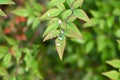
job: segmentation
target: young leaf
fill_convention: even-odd
[[[44,14],[43,15],[42,17],[41,15],[41,20],[42,20],[53,17],[58,16],[62,11],[63,10],[56,8],[54,8],[49,10]]]
[[[49,2],[48,7],[53,7],[59,4],[59,3],[63,3],[67,0],[51,0],[51,2]]]
[[[72,7],[72,5],[74,1],[75,0],[66,0],[68,5],[70,6],[68,7]]]
[[[45,37],[43,41],[45,41],[49,39],[55,38],[55,37],[59,36],[60,32],[59,30],[51,30],[53,31],[49,32],[47,36]]]
[[[84,1],[85,0],[76,0],[73,4],[73,8],[76,8],[81,7]]]
[[[50,25],[49,25],[45,31],[43,35],[44,38],[49,32],[51,32],[52,30],[56,30],[58,28],[59,24],[60,23],[54,23]]]
[[[62,19],[64,20],[68,18],[72,13],[71,9],[67,9],[69,10],[65,10],[62,14]]]
[[[59,20],[61,19],[57,18],[51,18],[49,21],[48,25],[50,25],[54,23],[59,23]]]
[[[6,16],[6,15],[0,8],[0,15],[2,16]]]
[[[114,67],[115,68],[120,68],[120,60],[119,60],[115,59],[117,60],[106,61],[106,63]]]
[[[0,4],[16,4],[11,0],[0,0]]]
[[[112,80],[119,80],[119,76],[120,76],[118,72],[114,70],[112,70],[108,72],[104,72],[103,75],[104,75]]]
[[[58,3],[57,6],[58,9],[65,10],[65,7],[63,3]]]
[[[56,49],[61,60],[62,60],[65,47],[66,43],[66,37],[62,36],[63,37],[58,37],[55,41]]]
[[[74,15],[80,19],[84,21],[89,22],[90,21],[86,13],[81,9],[76,9],[73,11],[73,15]]]

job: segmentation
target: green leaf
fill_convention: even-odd
[[[120,45],[120,40],[118,40],[117,41]]]
[[[81,7],[84,1],[85,0],[76,0],[73,4],[73,8],[76,8]]]
[[[58,16],[62,11],[63,10],[56,8],[54,8],[49,10],[41,16],[41,20],[47,19],[53,17]]]
[[[71,22],[75,21],[77,17],[73,15],[71,15],[67,20],[67,22]]]
[[[61,29],[65,30],[66,28],[66,23],[64,22],[60,25]]]
[[[63,3],[67,0],[51,0],[48,5],[48,7],[53,7],[59,4],[59,3]]]
[[[78,34],[73,30],[69,29],[68,28],[65,32],[65,36],[73,38],[82,39],[82,36]]]
[[[30,14],[29,13],[26,9],[19,8],[15,10],[14,9],[13,14],[14,14],[18,16],[21,16],[26,17]]]
[[[0,75],[8,78],[9,76],[9,75],[6,69],[2,67],[0,67]]]
[[[58,37],[55,41],[56,49],[60,58],[60,60],[62,60],[64,51],[66,44],[66,37],[62,36],[60,37]]]
[[[106,63],[114,67],[115,68],[120,68],[120,60],[116,59],[117,60],[106,61]]]
[[[8,48],[4,46],[0,46],[0,58],[1,60],[8,51]]]
[[[90,21],[86,13],[81,9],[76,9],[73,11],[73,15],[84,21],[89,22]]]
[[[33,5],[35,6],[33,6],[36,11],[39,12],[43,11],[43,7],[38,3],[35,1],[34,1]]]
[[[45,37],[43,41],[45,41],[49,39],[55,38],[55,37],[59,36],[60,32],[59,30],[51,30],[53,31],[49,32],[47,36]]]
[[[17,45],[19,43],[17,41],[11,38],[7,37],[5,37],[5,38],[8,43],[8,44],[13,45]]]
[[[72,5],[74,1],[75,0],[66,0],[68,5],[70,6],[68,7],[72,7]]]
[[[111,28],[114,23],[114,18],[115,17],[112,16],[108,17],[107,22],[108,27]]]
[[[0,0],[0,4],[16,4],[11,0]]]
[[[6,16],[6,15],[0,8],[0,15],[2,16]]]
[[[113,12],[114,15],[116,15],[120,16],[120,8],[115,8]]]
[[[22,53],[18,46],[13,46],[12,49],[14,51],[16,60],[18,65],[19,65],[22,54]]]
[[[63,3],[58,3],[57,6],[58,9],[65,10],[65,7]]]
[[[51,18],[49,21],[48,25],[50,25],[54,23],[59,23],[59,21],[62,21],[58,18]]]
[[[3,61],[3,63],[4,67],[8,68],[11,64],[11,61],[12,57],[10,53],[7,53],[4,58]]]
[[[34,20],[36,18],[33,16],[29,16],[27,20],[27,24],[29,27]]]
[[[39,18],[35,18],[33,24],[32,25],[32,29],[35,29],[40,23],[40,22]]]
[[[95,26],[92,20],[92,18],[90,21],[85,23],[83,26],[85,28],[94,27]]]
[[[34,74],[36,74],[40,79],[44,79],[43,78],[40,73],[39,70],[39,65],[37,60],[33,60],[32,63],[33,64],[35,65],[32,65],[32,67]]]
[[[98,18],[102,17],[103,16],[102,13],[101,13],[97,11],[92,10],[90,11],[93,16],[93,17]]]
[[[110,70],[112,71],[104,72],[103,75],[113,80],[119,80],[119,78],[120,74],[116,71],[114,70]]]
[[[62,14],[62,19],[64,20],[68,18],[72,13],[71,9],[67,9],[69,10],[65,10]]]
[[[51,32],[52,30],[56,30],[59,26],[59,23],[58,22],[56,23],[50,24],[45,31],[43,35],[44,38],[49,32]]]
[[[114,34],[115,34],[116,37],[120,38],[120,29],[117,29]]]
[[[105,38],[105,36],[103,35],[99,35],[97,38],[96,43],[97,41],[97,51],[100,52],[104,50],[107,45]]]
[[[86,53],[88,53],[92,50],[94,46],[94,42],[92,41],[90,41],[86,44],[85,49]]]
[[[27,71],[31,68],[33,63],[32,64],[33,58],[31,54],[32,53],[26,53],[26,55],[24,59],[26,63],[26,71]]]
[[[65,34],[68,38],[69,37],[75,38],[82,39],[82,35],[74,23],[67,23],[67,29],[65,30]]]

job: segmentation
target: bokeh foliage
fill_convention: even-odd
[[[109,60],[116,59],[120,58],[120,45],[118,45],[118,41],[117,41],[120,37],[120,1],[118,0],[85,0],[82,7],[81,8],[86,11],[88,15],[93,23],[93,25],[89,24],[91,23],[86,23],[78,19],[77,18],[74,22],[77,26],[81,32],[83,36],[83,40],[77,39],[68,38],[66,43],[67,45],[64,52],[64,56],[63,61],[60,61],[55,48],[54,45],[54,40],[50,40],[46,42],[43,42],[42,36],[47,26],[48,22],[46,21],[41,21],[41,17],[45,12],[51,8],[51,7],[48,0],[12,0],[17,4],[15,5],[2,5],[1,8],[9,16],[5,17],[0,17],[0,76],[1,74],[0,79],[11,80],[110,80],[101,74],[105,75],[109,77],[109,74],[111,77],[111,72],[106,75],[106,73],[103,73],[112,69],[114,69],[105,63],[107,60],[107,63],[114,66],[113,64],[118,64],[113,61],[114,62],[109,62]],[[67,4],[63,4],[68,8],[69,8]],[[113,72],[112,74],[118,72],[112,70]],[[114,76],[115,77],[111,79],[119,79]]]

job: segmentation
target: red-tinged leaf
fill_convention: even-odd
[[[69,37],[75,38],[82,39],[82,35],[74,23],[67,23],[67,28],[65,32],[65,34],[68,38]]]
[[[75,30],[67,29],[65,32],[65,36],[73,38],[82,39],[82,36],[81,36],[74,31]]]
[[[89,22],[90,22],[90,21],[87,15],[84,10],[80,9],[76,9],[73,11],[73,15],[84,21]]]
[[[50,25],[54,23],[58,23],[60,19],[58,18],[51,18],[49,21],[48,25]]]
[[[49,32],[51,32],[52,30],[56,30],[59,26],[59,23],[57,22],[58,23],[53,23],[48,26],[43,35],[44,38]]]
[[[66,44],[66,37],[62,36],[64,37],[58,37],[55,41],[56,49],[60,58],[60,60],[62,60],[64,52],[64,51]]]
[[[78,34],[82,36],[81,32],[79,30],[75,24],[73,23],[67,23],[67,27],[69,30],[69,28],[73,30]]]
[[[67,22],[71,22],[75,21],[77,17],[73,15],[71,15],[67,20]]]
[[[43,41],[45,41],[56,37],[59,36],[60,32],[59,30],[52,30],[52,31],[48,33],[48,34],[44,39]]]

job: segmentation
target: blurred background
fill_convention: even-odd
[[[118,45],[117,41],[120,37],[120,1],[118,0],[85,0],[83,6],[81,7],[88,15],[92,22],[93,22],[94,26],[92,26],[88,23],[86,23],[80,20],[79,19],[75,20],[75,23],[83,35],[84,39],[82,40],[67,38],[67,42],[64,54],[64,58],[61,62],[60,60],[54,45],[54,40],[50,40],[45,42],[42,41],[42,35],[47,26],[47,21],[41,21],[39,20],[41,16],[44,12],[50,8],[48,5],[49,0],[13,0],[15,3],[15,5],[1,5],[0,8],[8,15],[5,17],[0,16],[0,76],[0,80],[55,80],[109,80],[109,79],[102,75],[102,72],[112,69],[112,67],[108,66],[105,62],[108,60],[116,59],[120,58],[120,45]]]

